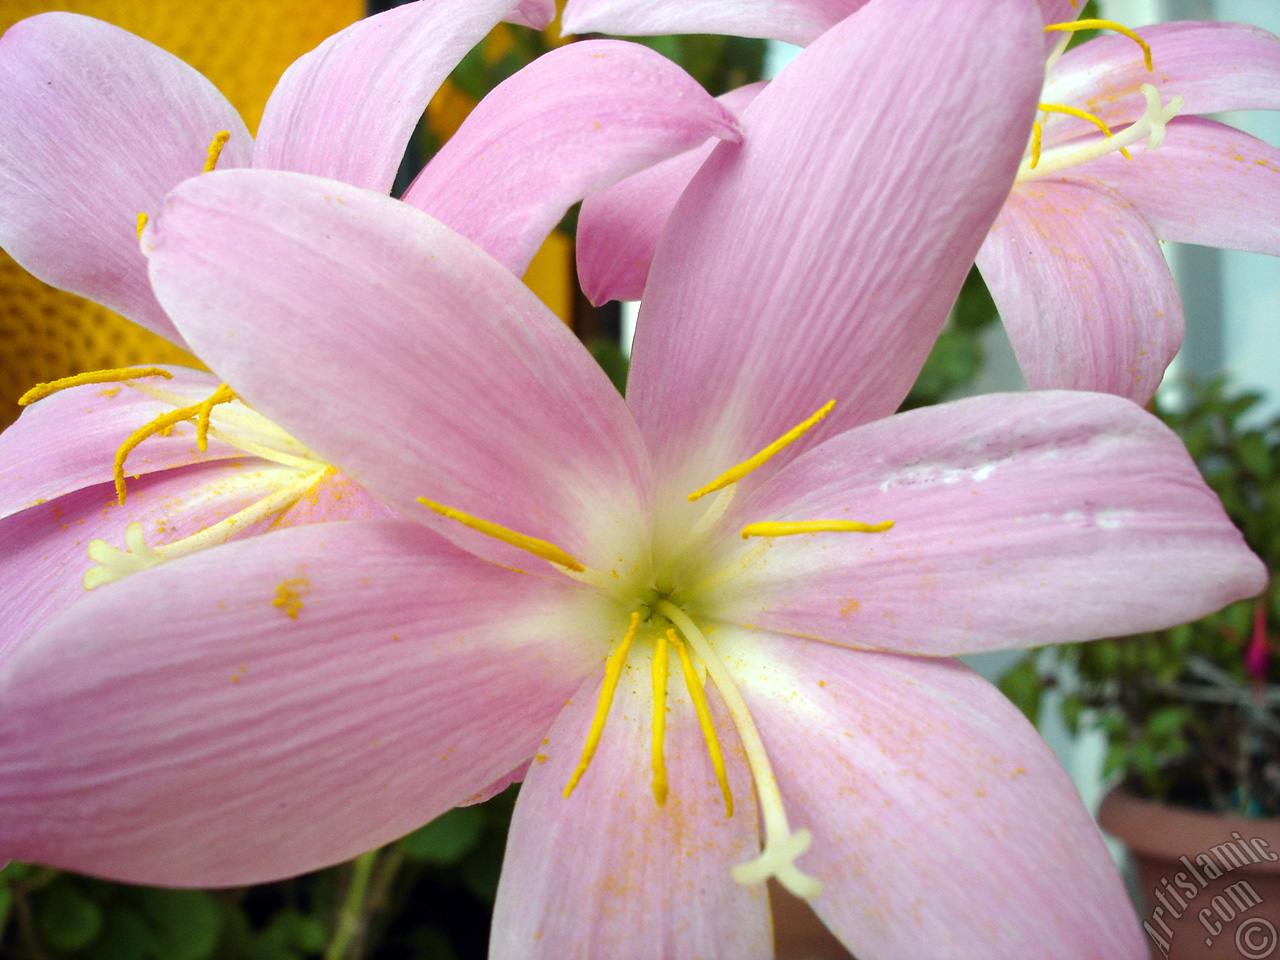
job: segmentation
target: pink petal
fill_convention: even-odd
[[[658,35],[687,33],[718,34],[775,39],[803,46],[866,4],[867,0],[677,0],[569,0],[563,13],[564,32],[579,34],[595,32],[623,35]]]
[[[478,244],[520,277],[539,247],[572,203],[633,173],[697,145],[710,136],[739,140],[735,116],[709,96],[691,76],[661,55],[640,45],[615,41],[587,41],[556,49],[535,61],[489,93],[413,183],[403,198]]]
[[[640,300],[659,237],[678,199],[718,142],[712,139],[696,148],[657,164],[585,199],[578,218],[577,265],[580,286],[593,304],[600,305],[610,300]],[[766,81],[741,87],[717,99],[736,116],[768,85]]]
[[[239,885],[287,876],[343,860],[405,833],[478,791],[532,753],[551,720],[595,664],[597,611],[584,590],[506,571],[471,558],[413,524],[382,522],[309,526],[227,545],[132,576],[91,594],[14,653],[0,678],[5,706],[0,737],[0,848],[5,855],[127,881],[169,885]]]
[[[112,480],[115,452],[133,432],[174,407],[138,393],[125,385],[85,385],[56,393],[27,407],[17,421],[0,434],[0,517],[82,488]],[[211,438],[205,454],[197,449],[194,424],[177,424],[167,434],[150,436],[125,460],[128,478],[189,464],[238,456],[240,452]],[[184,367],[168,366],[173,379],[147,378],[137,382],[199,401],[210,395],[220,383],[214,375]]]
[[[799,864],[822,880],[826,890],[811,902],[819,915],[861,960],[927,957],[931,960],[1145,960],[1147,952],[1130,900],[1099,834],[1067,776],[1032,726],[997,690],[960,663],[845,650],[825,644],[751,631],[717,630],[716,641],[737,676],[774,765],[792,823],[812,830],[813,842]]]
[[[84,573],[97,564],[87,555],[89,542],[99,538],[120,550],[126,549],[125,528],[132,522],[142,522],[149,547],[176,542],[246,508],[299,478],[297,471],[252,458],[233,462],[219,461],[178,469],[165,469],[130,482],[127,503],[119,506],[112,483],[98,483],[0,519],[0,609],[4,609],[4,627],[0,637],[0,663],[8,650],[30,637],[35,630],[85,596]],[[273,517],[242,530],[240,536],[263,532],[273,523]]]
[[[392,519],[398,517],[397,511],[375,499],[372,495],[349,478],[338,472],[324,477],[272,525],[275,529],[314,523],[353,519]]]
[[[1093,639],[1157,629],[1192,620],[1264,589],[1265,571],[1200,477],[1180,440],[1152,416],[1128,401],[1106,395],[1066,392],[988,395],[903,414],[841,434],[797,461],[725,518],[728,535],[750,522],[818,520],[895,521],[893,529],[880,534],[836,533],[793,535],[770,541],[764,558],[716,591],[708,617],[870,649],[942,655]]]
[[[1168,124],[1164,144],[1156,151],[1135,150],[1132,162],[1114,154],[1091,162],[1075,171],[1081,180],[1099,181],[1134,207],[1161,239],[1280,255],[1280,150],[1226,125],[1200,118],[1176,118]]]
[[[540,30],[549,26],[554,19],[556,12],[556,6],[554,0],[521,0],[519,6],[506,17],[507,22],[523,25]]]
[[[1028,384],[1033,388],[1069,388],[1113,393],[1143,403],[1150,399],[1182,342],[1184,326],[1180,297],[1155,234],[1139,212],[1101,184],[1037,181],[1017,185],[978,256],[978,265],[995,301]]]
[[[719,144],[681,198],[660,242],[641,312],[627,394],[659,471],[683,495],[768,444],[834,397],[839,401],[829,421],[838,429],[888,414],[904,398],[950,308],[972,258],[1005,196],[1023,149],[1043,74],[1038,49],[1040,16],[1022,0],[989,0],[961,5],[922,0],[871,4],[815,41],[743,112],[743,145]]]
[[[1055,24],[1073,21],[1079,17],[1083,3],[1078,0],[1035,0],[1040,11],[1044,24]],[[1051,47],[1062,37],[1060,33],[1048,33]]]
[[[1128,38],[1118,35],[1102,35],[1067,52],[1048,76],[1043,101],[1082,107],[1114,126],[1141,118],[1147,104],[1140,87],[1148,82],[1157,88],[1166,104],[1174,94],[1184,97],[1183,115],[1250,109],[1280,109],[1280,40],[1268,32],[1247,24],[1193,21],[1160,24],[1137,31],[1152,48],[1154,72],[1146,71],[1141,50]],[[1091,123],[1064,115],[1054,115],[1045,126],[1046,144],[1096,131]]]
[[[507,564],[547,571],[549,564],[439,517],[415,501],[419,496],[556,545],[607,573],[647,530],[648,465],[635,427],[618,393],[564,324],[507,270],[465,239],[412,207],[371,192],[296,174],[245,170],[195,179],[171,195],[156,228],[151,277],[160,298],[205,359],[221,371],[255,408],[407,517],[438,524],[446,535]]]
[[[0,198],[0,245],[23,267],[47,283],[94,300],[178,344],[183,343],[151,292],[136,234],[138,212],[154,213],[165,193],[183,179],[201,173],[211,140],[222,130],[231,133],[218,165],[223,168],[248,165],[253,143],[237,112],[211,83],[185,63],[153,44],[102,21],[69,13],[47,13],[17,23],[0,38]]]
[[[459,803],[459,806],[470,806],[486,802],[516,783],[522,782],[527,774],[529,766],[533,763],[533,759],[529,758],[503,777]]]
[[[264,109],[253,160],[254,167],[312,173],[388,193],[410,137],[434,92],[465,54],[518,5],[523,14],[546,10],[544,0],[418,0],[359,21],[330,38],[288,67]]]
[[[598,749],[585,775],[567,800],[561,794],[578,762],[596,706],[604,671],[598,670],[584,683],[552,727],[529,770],[517,804],[496,903],[490,957],[494,960],[525,960],[598,957],[613,960],[762,960],[773,956],[766,890],[737,886],[730,877],[732,865],[751,859],[758,851],[757,816],[744,754],[724,711],[717,710],[716,732],[727,761],[736,810],[728,819],[674,651],[668,685],[665,753],[670,789],[665,805],[657,806],[651,788],[652,644],[633,647]]]

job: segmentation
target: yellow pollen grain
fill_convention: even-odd
[[[878,533],[884,532],[894,527],[894,521],[869,524],[852,521],[830,520],[816,521],[784,522],[760,522],[747,525],[741,530],[741,536],[744,540],[753,537],[778,537],[809,533],[828,532],[845,532]]]
[[[113,383],[155,376],[172,379],[172,373],[157,367],[136,367],[101,370],[82,373],[52,381],[37,384],[23,394],[17,402],[21,406],[28,405],[55,393],[73,387],[88,384]]]
[[[584,572],[586,567],[561,548],[547,541],[525,535],[424,498],[418,496],[417,501],[436,513],[458,522],[467,527],[511,545],[575,572]]]
[[[308,590],[309,584],[305,578],[291,578],[283,581],[277,586],[272,605],[282,610],[291,619],[297,619],[304,605],[301,598]]]
[[[1096,115],[1082,109],[1069,105],[1049,103],[1041,103],[1037,106],[1041,112],[1054,113],[1069,115],[1092,123],[1096,126],[1109,138],[1113,135],[1108,125]],[[1121,148],[1119,152],[1127,159],[1132,159],[1131,155],[1125,148]]]
[[[734,806],[725,763],[704,691],[685,645],[672,628],[667,631],[667,639],[676,649],[680,659],[684,678],[702,730],[712,765],[725,802],[726,818],[732,818]]]
[[[226,131],[220,131],[213,138],[209,145],[205,162],[202,172],[207,173],[211,172],[215,169],[223,149],[230,138],[230,133]]]
[[[640,625],[640,614],[633,611],[629,626],[621,642],[607,660],[605,675],[596,709],[580,760],[563,791],[563,796],[567,799],[585,773],[598,746],[628,652]]]
[[[797,440],[824,418],[833,408],[836,401],[833,399],[804,421],[791,429],[778,439],[748,459],[730,468],[708,484],[688,495],[687,499],[691,502],[696,501],[707,494],[731,485],[762,465],[786,447]]]
[[[1061,31],[1066,32],[1074,32],[1082,30],[1108,29],[1127,37],[1136,43],[1142,50],[1146,68],[1149,72],[1154,70],[1152,52],[1150,46],[1133,30],[1115,21],[1102,19],[1083,19],[1069,22],[1047,25],[1043,28],[1045,32]]]
[[[659,635],[655,647],[652,665],[653,693],[653,734],[652,751],[653,791],[656,803],[660,806],[664,805],[668,795],[668,782],[664,754],[664,744],[666,709],[666,690],[668,674],[668,638],[664,635]]]
[[[144,230],[144,229],[148,222],[149,218],[145,212],[140,212],[137,214],[136,229],[137,237],[140,241]]]

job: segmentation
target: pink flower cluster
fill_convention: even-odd
[[[1181,312],[1156,237],[1280,253],[1280,156],[1198,112],[1280,106],[1280,40],[1243,27],[1181,23],[1061,50],[1075,12],[1062,0],[569,0],[566,27],[617,33],[733,32],[808,44],[776,81],[716,100],[658,53],[623,41],[581,41],[548,54],[495,89],[399,200],[386,195],[413,125],[451,67],[502,17],[543,26],[555,12],[550,0],[419,0],[354,25],[293,65],[270,101],[256,140],[209,82],[157,48],[99,21],[63,13],[24,20],[0,41],[0,245],[41,279],[107,305],[194,352],[213,372],[134,368],[43,387],[0,447],[0,855],[133,882],[191,886],[259,883],[342,861],[523,778],[495,912],[493,958],[765,958],[773,954],[766,879],[797,893],[860,958],[1141,958],[1146,950],[1123,886],[1080,798],[1032,725],[956,655],[1153,631],[1260,592],[1267,577],[1174,435],[1143,409],[1181,340]],[[975,258],[991,287],[1033,391],[982,396],[897,415]],[[579,271],[593,297],[644,297],[625,400],[568,330],[517,278],[567,208],[583,198]]]

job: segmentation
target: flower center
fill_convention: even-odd
[[[225,542],[252,525],[289,509],[336,471],[278,427],[243,403],[225,383],[202,401],[174,393],[140,381],[156,378],[172,379],[172,374],[158,367],[95,371],[37,385],[18,400],[24,406],[64,389],[89,384],[119,384],[175,408],[152,419],[129,435],[117,450],[113,471],[118,503],[123,506],[127,501],[126,464],[131,453],[151,436],[167,435],[181,423],[195,422],[198,451],[206,453],[210,436],[251,456],[289,468],[274,476],[269,493],[242,509],[177,541],[155,546],[147,544],[141,522],[129,523],[124,532],[125,549],[120,549],[99,538],[89,542],[87,553],[96,565],[87,570],[82,581],[89,590],[156,565]]]
[[[737,483],[817,425],[835,406],[832,400],[774,442],[686,497],[690,501],[717,494],[677,547],[643,579],[626,584],[587,567],[558,545],[508,529],[422,497],[418,501],[434,512],[547,561],[568,577],[614,596],[628,616],[625,631],[606,659],[604,680],[580,759],[564,789],[566,799],[586,775],[604,733],[614,696],[635,642],[652,642],[652,791],[656,802],[663,806],[669,793],[664,747],[670,652],[674,649],[725,805],[726,816],[734,815],[734,803],[725,761],[705,693],[706,678],[710,677],[726,706],[746,757],[763,819],[765,834],[761,855],[732,869],[734,881],[747,886],[774,877],[794,895],[809,898],[819,895],[823,885],[794,864],[812,843],[809,830],[791,830],[770,760],[750,712],[731,675],[689,610],[698,608],[695,601],[746,564],[758,561],[768,545],[745,550],[725,568],[703,576],[691,572],[688,559],[727,514]],[[892,521],[871,524],[842,520],[814,520],[794,522],[759,521],[746,524],[739,532],[742,539],[855,532],[878,533],[892,528]]]
[[[1163,142],[1167,123],[1182,109],[1185,100],[1177,94],[1166,104],[1162,104],[1158,90],[1151,84],[1143,84],[1140,88],[1146,100],[1143,117],[1116,133],[1099,117],[1079,107],[1067,104],[1041,103],[1033,125],[1028,147],[1014,183],[1022,183],[1055,175],[1089,161],[1118,151],[1125,159],[1132,160],[1128,147],[1145,139],[1148,152],[1158,149]],[[1052,71],[1074,31],[1093,29],[1111,29],[1131,39],[1141,48],[1146,68],[1150,73],[1155,68],[1150,46],[1134,31],[1114,21],[1086,19],[1046,26],[1044,31],[1061,31],[1066,34],[1047,60],[1046,73]],[[1093,123],[1102,134],[1101,138],[1076,138],[1047,150],[1043,150],[1044,122],[1053,114],[1072,116]]]

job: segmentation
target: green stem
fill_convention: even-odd
[[[363,932],[365,899],[370,877],[379,852],[376,848],[363,854],[352,861],[352,872],[346,894],[337,915],[333,937],[325,954],[325,960],[344,960]]]

